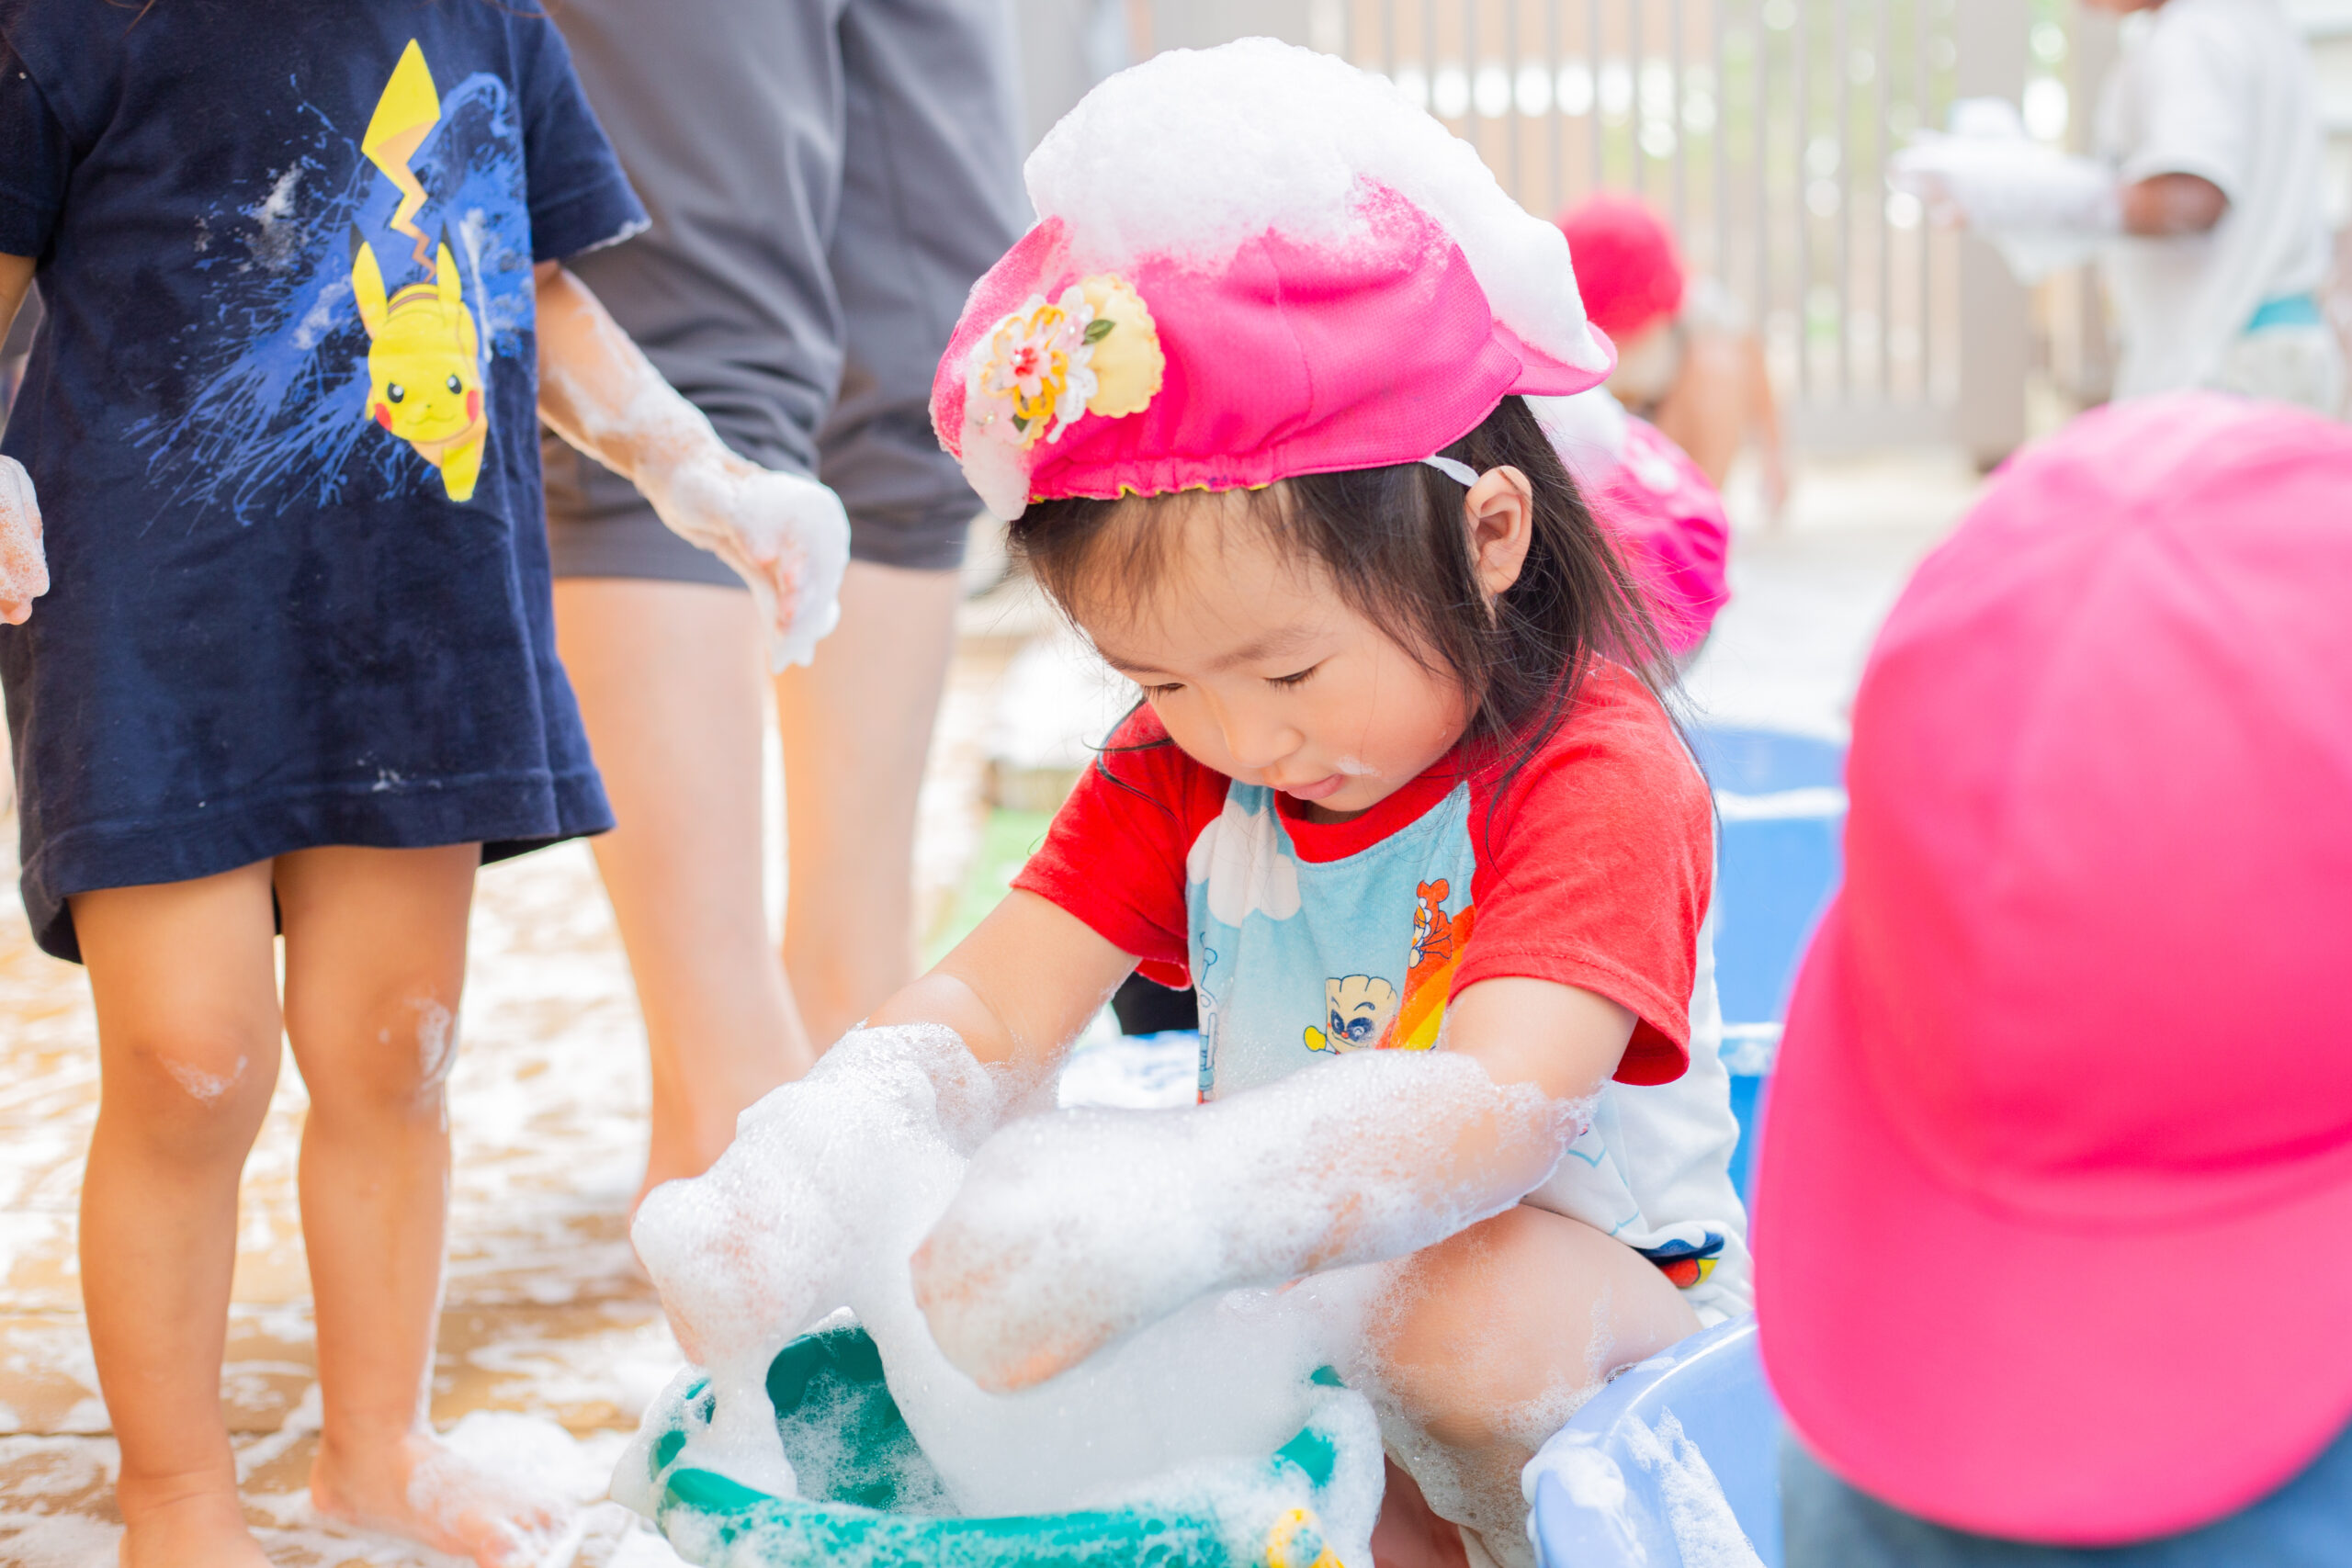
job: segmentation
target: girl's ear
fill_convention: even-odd
[[[1510,465],[1487,470],[1466,492],[1464,513],[1474,571],[1490,601],[1510,589],[1518,581],[1532,542],[1534,512],[1532,483],[1523,471]]]

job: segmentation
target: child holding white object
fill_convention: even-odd
[[[942,964],[873,1015],[878,1025],[946,1024],[981,1063],[1049,1066],[1135,967],[1200,991],[1200,1108],[1133,1113],[1059,1112],[1011,1123],[980,1147],[955,1201],[913,1261],[916,1294],[946,1356],[989,1389],[1030,1386],[1204,1294],[1364,1262],[1401,1259],[1363,1370],[1386,1400],[1391,1448],[1478,1552],[1528,1561],[1517,1476],[1532,1450],[1609,1373],[1747,1305],[1743,1215],[1726,1172],[1736,1132],[1713,1040],[1691,1026],[1713,1004],[1698,942],[1712,888],[1709,794],[1660,700],[1668,667],[1629,576],[1526,400],[1599,385],[1612,355],[1586,322],[1560,232],[1510,203],[1471,150],[1377,81],[1329,57],[1256,40],[1159,57],[1102,85],[1043,142],[1027,171],[1041,221],[976,288],[934,387],[933,421],[1059,604],[1144,694],[1002,904]],[[755,1278],[760,1238],[644,1249]],[[694,1210],[656,1192],[639,1217],[640,1236]],[[1399,1547],[1392,1520],[1386,1551],[1456,1553],[1454,1529]],[[656,1266],[673,1312],[710,1288]],[[720,1359],[723,1335],[681,1321],[689,1351]],[[1109,1114],[1120,1157],[1100,1155]]]
[[[612,821],[553,645],[537,460],[540,416],[647,489],[673,527],[724,554],[764,589],[787,644],[822,634],[845,552],[845,522],[828,491],[738,460],[665,385],[557,259],[630,234],[643,216],[578,90],[553,25],[516,6],[321,6],[294,0],[114,10],[60,0],[9,0],[0,17],[0,334],[38,272],[48,313],[0,462],[0,657],[18,773],[25,903],[44,950],[88,964],[99,1026],[103,1094],[83,1190],[81,1259],[89,1335],[117,1438],[125,1567],[256,1564],[218,1402],[241,1168],[277,1077],[282,1026],[311,1091],[300,1175],[323,1412],[311,1494],[322,1511],[495,1565],[530,1561],[556,1510],[442,1449],[423,1419],[438,1303],[449,1164],[446,1100],[475,867]],[[286,992],[277,992],[272,930],[283,925]]]
[[[2101,94],[2095,159],[2064,158],[2028,141],[2012,107],[1982,103],[1958,106],[1953,137],[1927,139],[1897,158],[1897,179],[1946,202],[1997,243],[2027,278],[2098,254],[2104,265],[2125,349],[2114,388],[2120,398],[2206,387],[2297,403],[2328,414],[2339,412],[2345,389],[2341,349],[2316,297],[2331,265],[2324,186],[2324,141],[2308,58],[2279,0],[2084,0],[2086,6],[2127,17],[2122,57]]]

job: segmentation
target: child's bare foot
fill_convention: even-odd
[[[206,1490],[189,1493],[169,1500],[125,1508],[126,1528],[119,1548],[119,1568],[268,1568],[268,1561],[248,1530],[233,1487],[226,1491]]]
[[[416,1540],[440,1551],[471,1559],[481,1568],[527,1568],[562,1532],[574,1510],[570,1503],[529,1483],[465,1461],[425,1433],[412,1433],[381,1449],[362,1452],[321,1443],[311,1471],[312,1503],[323,1514],[345,1522]]]

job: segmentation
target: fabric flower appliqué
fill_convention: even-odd
[[[1037,294],[998,324],[984,341],[969,391],[983,431],[1024,451],[1042,440],[1053,444],[1070,424],[1089,412],[1114,417],[1142,411],[1160,389],[1166,362],[1150,313],[1130,284],[1115,276],[1102,275],[1071,285],[1051,301]]]

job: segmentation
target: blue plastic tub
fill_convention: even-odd
[[[1691,1560],[1727,1561],[1697,1546],[1708,1521],[1692,1517],[1691,1495],[1705,1490],[1689,1453],[1694,1450],[1737,1528],[1766,1568],[1781,1568],[1777,1465],[1781,1417],[1766,1383],[1757,1350],[1755,1321],[1750,1315],[1693,1337],[1673,1349],[1623,1371],[1539,1452],[1529,1472],[1534,1479],[1531,1529],[1545,1568],[1672,1568]],[[1690,1448],[1678,1450],[1669,1439],[1677,1425]]]
[[[1742,1129],[1733,1162],[1733,1181],[1744,1198],[1749,1195],[1758,1124],[1796,964],[1839,875],[1845,807],[1842,746],[1816,738],[1758,729],[1702,728],[1691,739],[1714,791],[1720,826],[1715,907],[1717,984],[1724,1026],[1724,1058],[1731,1074],[1732,1106]]]

